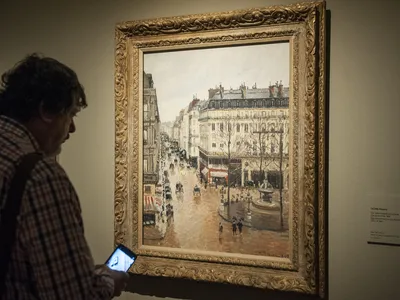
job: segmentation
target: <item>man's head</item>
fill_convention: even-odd
[[[1,79],[0,94],[0,115],[4,115],[14,119],[25,125],[32,133],[37,140],[42,150],[48,155],[55,155],[60,152],[62,143],[69,138],[69,134],[75,132],[74,116],[83,108],[87,106],[86,98],[83,87],[78,80],[76,73],[65,65],[54,59],[41,56],[37,54],[32,54],[21,61],[10,70],[2,75]]]

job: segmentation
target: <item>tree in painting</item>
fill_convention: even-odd
[[[243,142],[245,137],[236,133],[240,132],[240,122],[237,117],[228,114],[220,117],[218,125],[215,129],[215,138],[219,141],[217,147],[219,147],[217,153],[226,161],[226,176],[223,185],[226,189],[226,205],[230,206],[231,201],[230,192],[231,188],[239,184],[239,179],[236,172],[241,169],[233,161],[243,154],[246,144]],[[220,195],[224,196],[225,188]],[[222,198],[220,202],[224,203],[224,198]]]
[[[257,180],[261,183],[260,196],[264,200],[271,203],[271,194],[268,190],[272,191],[274,187],[279,189],[279,200],[281,225],[282,229],[284,225],[283,207],[284,207],[283,199],[284,181],[287,185],[288,161],[288,154],[289,143],[288,139],[289,133],[288,115],[283,110],[279,116],[273,116],[269,114],[262,115],[266,112],[258,112],[253,115],[253,121],[250,125],[250,129],[251,135],[244,140],[244,144],[246,148],[247,153],[258,158],[252,163],[258,167]],[[286,180],[283,179],[286,173]],[[276,176],[273,176],[274,172]]]

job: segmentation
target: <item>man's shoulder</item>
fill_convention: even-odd
[[[38,161],[36,165],[32,171],[31,178],[34,180],[52,180],[65,181],[65,183],[71,183],[65,171],[62,166],[58,163],[54,157],[44,157]]]
[[[53,158],[46,158],[39,160],[31,172],[27,185],[27,191],[30,191],[31,197],[38,198],[37,202],[43,205],[48,202],[52,205],[58,201],[54,202],[57,199],[62,201],[67,199],[72,200],[72,204],[79,206],[78,196],[73,185],[62,166]]]

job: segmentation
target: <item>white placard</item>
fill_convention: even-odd
[[[371,201],[369,212],[370,223],[368,244],[387,245],[392,246],[400,246],[400,196],[396,195],[386,195],[382,196],[374,196],[370,197]]]

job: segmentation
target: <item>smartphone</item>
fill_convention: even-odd
[[[121,244],[119,244],[114,251],[110,256],[106,262],[106,264],[109,268],[114,270],[119,271],[127,272],[136,260],[137,256],[136,254],[125,246]]]

